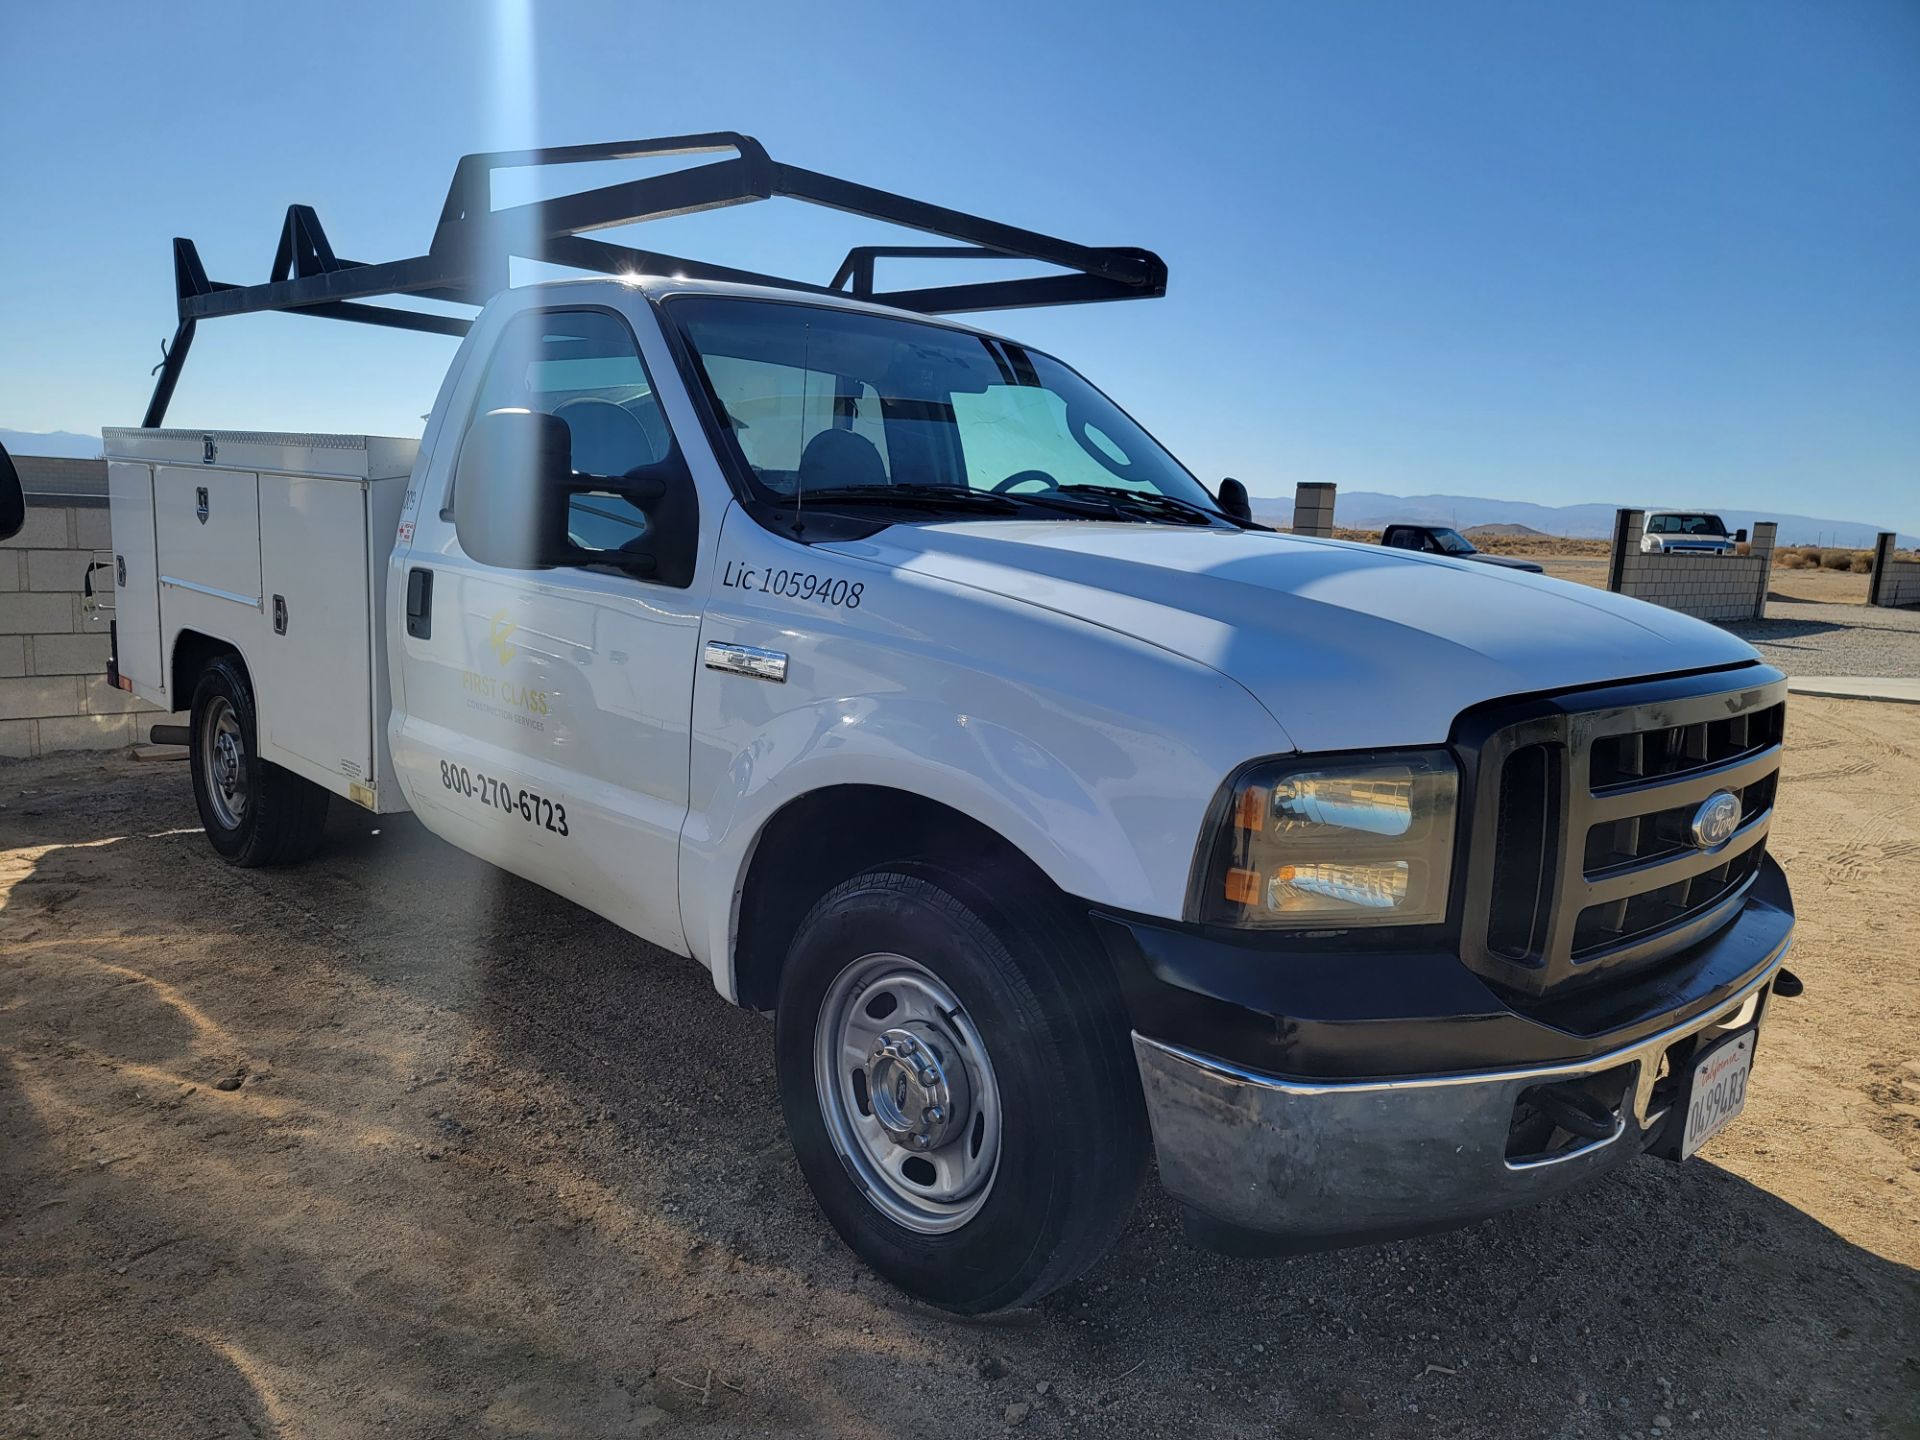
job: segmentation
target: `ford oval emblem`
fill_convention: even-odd
[[[1693,815],[1690,828],[1692,841],[1700,850],[1711,851],[1720,848],[1732,838],[1739,826],[1742,816],[1742,809],[1739,797],[1729,791],[1723,790],[1715,793],[1702,802]]]

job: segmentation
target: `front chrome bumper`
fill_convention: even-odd
[[[1169,1192],[1214,1229],[1267,1237],[1281,1248],[1309,1249],[1382,1239],[1465,1223],[1533,1202],[1585,1182],[1657,1143],[1668,1114],[1666,1075],[1679,1072],[1700,1046],[1758,1022],[1788,946],[1783,942],[1759,973],[1721,1007],[1616,1050],[1576,1061],[1494,1071],[1366,1081],[1300,1081],[1252,1071],[1135,1033],[1133,1037],[1163,1181]],[[1620,1084],[1612,1135],[1569,1145],[1537,1158],[1509,1158],[1516,1107],[1530,1088],[1565,1080]]]

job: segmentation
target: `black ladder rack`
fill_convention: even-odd
[[[511,256],[606,274],[661,275],[749,283],[822,294],[841,294],[922,313],[951,313],[1155,297],[1166,293],[1167,267],[1152,251],[1122,247],[1089,247],[772,160],[757,140],[733,131],[643,140],[472,154],[460,160],[426,255],[372,264],[338,258],[311,206],[289,206],[268,282],[243,286],[209,280],[191,239],[173,240],[179,323],[162,361],[143,427],[161,426],[200,319],[276,310],[460,337],[471,327],[468,319],[363,303],[371,297],[402,295],[479,306],[508,286]],[[585,232],[778,197],[793,198],[963,242],[956,245],[854,247],[827,285],[781,278],[592,239]],[[493,171],[507,169],[729,152],[733,157],[500,209],[492,208]],[[1068,273],[876,292],[875,262],[881,259],[1024,259],[1056,265]]]

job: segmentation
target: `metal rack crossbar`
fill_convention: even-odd
[[[364,302],[378,296],[403,296],[478,306],[509,285],[509,261],[516,256],[586,271],[742,282],[822,294],[841,294],[920,313],[952,313],[1158,297],[1166,292],[1167,266],[1151,251],[1124,247],[1090,247],[772,160],[757,139],[731,131],[643,140],[471,154],[460,159],[426,255],[374,264],[338,257],[312,206],[290,205],[267,282],[241,286],[209,279],[192,240],[173,240],[179,324],[164,354],[143,426],[160,427],[201,319],[278,310],[460,337],[471,327],[468,319]],[[956,245],[854,247],[825,286],[592,239],[586,232],[775,198],[791,198],[959,241]],[[497,209],[493,208],[494,172],[534,167],[722,153],[734,157]],[[1064,273],[887,291],[876,290],[875,270],[881,259],[1014,259],[1050,263]]]

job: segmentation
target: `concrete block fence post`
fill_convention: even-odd
[[[1629,557],[1639,555],[1644,525],[1645,511],[1619,508],[1616,513],[1610,557],[1607,589],[1615,593],[1624,593],[1625,568]]]
[[[1754,599],[1752,619],[1765,619],[1767,598],[1769,593],[1773,558],[1777,537],[1777,522],[1756,522],[1751,531],[1750,552],[1759,562],[1757,593]]]
[[[1291,533],[1323,537],[1332,537],[1336,486],[1327,482],[1300,482],[1296,487]]]
[[[1872,572],[1869,578],[1869,606],[1891,605],[1889,571],[1895,551],[1896,535],[1892,532],[1880,532],[1877,536],[1874,552]]]

